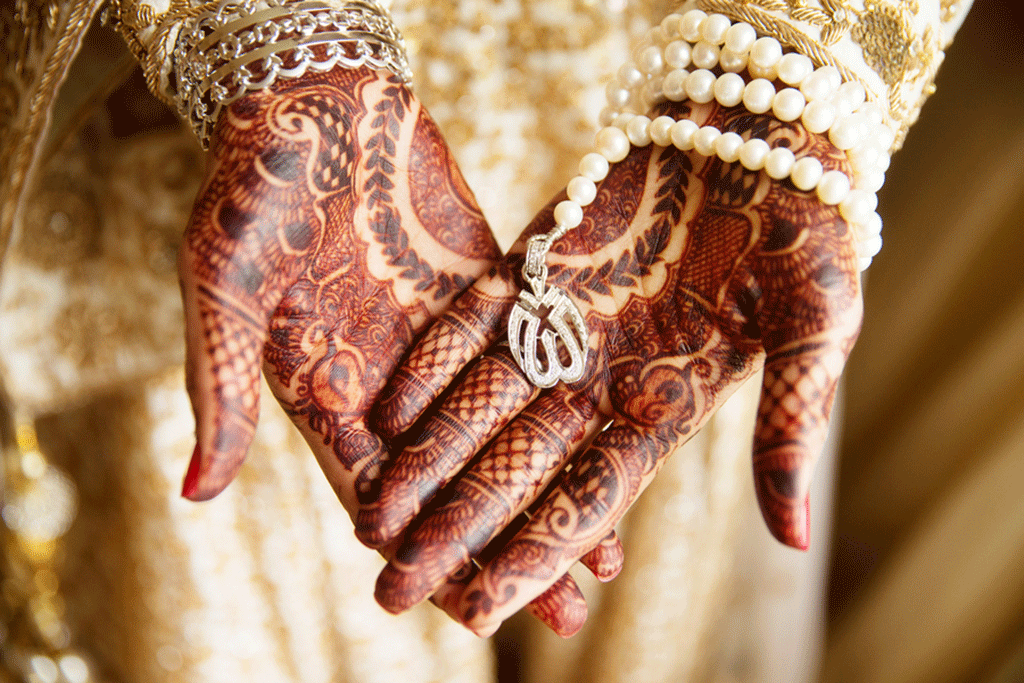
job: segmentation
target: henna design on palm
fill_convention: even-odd
[[[387,609],[400,610],[418,602],[483,549],[485,563],[456,598],[464,621],[480,634],[492,632],[503,619],[561,578],[572,563],[585,556],[592,566],[621,563],[621,546],[608,534],[672,452],[693,434],[743,381],[765,368],[754,442],[754,474],[759,503],[770,530],[782,543],[806,548],[808,525],[806,497],[814,461],[822,445],[839,375],[859,330],[862,308],[854,238],[837,211],[791,185],[713,158],[652,146],[632,149],[601,184],[582,224],[555,243],[548,257],[550,281],[566,289],[580,305],[591,332],[587,373],[581,381],[506,401],[506,389],[526,382],[511,360],[502,336],[504,319],[522,285],[518,278],[527,236],[551,229],[554,201],[543,209],[505,260],[477,283],[431,328],[390,383],[376,421],[381,432],[390,436],[406,431],[458,374],[458,384],[438,410],[448,416],[444,426],[427,423],[417,440],[423,445],[447,434],[443,450],[409,449],[383,477],[379,498],[359,511],[356,533],[372,546],[390,543],[434,494],[427,479],[454,480],[450,497],[414,528],[378,580],[377,598]],[[827,170],[847,170],[844,155],[800,126],[712,104],[694,107],[688,117],[748,137],[752,134],[818,157]],[[467,416],[489,413],[490,425],[465,429]],[[491,541],[509,525],[522,526],[509,542]],[[682,105],[666,103],[661,112],[678,115]]]
[[[256,422],[260,362],[274,392],[309,441],[344,503],[354,510],[356,491],[365,493],[385,451],[379,438],[365,428],[364,416],[414,334],[456,293],[470,284],[499,253],[465,183],[449,183],[435,192],[459,192],[456,198],[429,199],[420,188],[417,205],[410,202],[409,158],[417,156],[430,173],[459,177],[449,155],[433,156],[429,151],[443,146],[438,130],[404,86],[365,69],[310,76],[248,96],[231,107],[219,121],[205,185],[196,204],[182,256],[182,276],[189,319],[190,388],[198,418],[198,456],[184,493],[193,499],[210,498],[226,485],[242,461]]]
[[[342,502],[354,512],[357,498],[368,494],[386,453],[382,440],[366,427],[366,414],[403,352],[419,330],[500,256],[486,223],[437,128],[425,110],[399,82],[365,69],[352,71],[339,69],[323,75],[310,75],[245,97],[226,111],[217,128],[207,174],[188,229],[179,267],[187,315],[189,389],[197,417],[197,446],[182,492],[194,501],[212,497],[225,487],[239,468],[256,427],[261,366],[274,393],[308,441]],[[570,578],[544,594],[530,610],[559,632],[579,627],[582,596]],[[444,585],[442,595],[458,596],[459,582]],[[440,603],[456,616],[457,602]]]

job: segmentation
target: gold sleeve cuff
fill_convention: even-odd
[[[896,133],[894,150],[901,146],[907,131],[917,118],[924,101],[934,90],[934,79],[948,46],[973,0],[688,0],[681,5],[680,11],[697,8],[706,12],[723,14],[733,20],[750,23],[760,34],[775,38],[784,46],[805,54],[818,66],[830,65],[836,67],[845,79],[859,81],[870,95],[887,113],[887,122]]]

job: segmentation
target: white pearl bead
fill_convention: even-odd
[[[726,34],[731,26],[731,20],[723,14],[711,14],[704,19],[701,23],[700,28],[701,37],[706,41],[714,45],[721,45],[725,40]]]
[[[670,132],[672,142],[675,147],[680,150],[686,151],[693,148],[693,139],[699,128],[694,122],[686,119],[674,123]]]
[[[735,53],[724,48],[720,53],[719,58],[719,64],[724,72],[733,73],[738,73],[744,70],[747,66],[747,53]]]
[[[686,92],[688,97],[695,102],[700,103],[708,103],[714,99],[714,86],[716,81],[716,77],[711,71],[704,69],[700,69],[690,73],[686,81]]]
[[[759,171],[764,167],[767,157],[771,150],[767,142],[760,139],[755,138],[745,142],[740,149],[739,155],[739,159],[742,165],[749,170],[754,171]]]
[[[813,64],[809,58],[799,53],[789,53],[782,57],[776,67],[780,80],[789,85],[795,86],[799,86],[805,78],[809,76],[813,70]]]
[[[791,179],[794,185],[799,189],[805,191],[809,191],[814,190],[823,175],[823,168],[821,163],[816,158],[808,156],[800,159],[795,163],[791,174]]]
[[[671,126],[675,123],[674,119],[668,116],[659,116],[652,121],[648,128],[651,139],[655,144],[663,147],[671,145]]]
[[[864,243],[873,238],[879,236],[879,233],[869,233],[867,228],[864,224],[858,223],[852,223],[848,225],[851,228],[855,238],[858,255],[861,256],[860,252]]]
[[[841,97],[837,95],[833,97],[831,101],[837,112],[837,120],[843,119],[853,113],[852,105],[848,99]]]
[[[799,118],[803,112],[806,103],[804,97],[800,91],[794,88],[786,88],[781,90],[774,96],[772,104],[772,110],[775,117],[782,121],[788,122],[793,121]]]
[[[884,117],[884,112],[881,106],[874,102],[866,102],[857,109],[857,113],[863,114],[868,120],[873,127],[881,124]]]
[[[885,173],[876,169],[864,174],[858,175],[856,179],[856,184],[859,189],[863,189],[870,192],[878,192],[884,184],[885,180]]]
[[[872,140],[866,140],[863,144],[855,147],[848,152],[848,157],[855,173],[860,174],[864,174],[876,170],[883,150]]]
[[[722,133],[714,126],[703,126],[694,134],[693,141],[694,149],[703,156],[709,157],[715,154],[715,143]]]
[[[629,122],[637,115],[629,112],[618,113],[611,125],[624,131]]]
[[[872,260],[870,257],[866,258],[860,257],[862,258],[858,258],[858,267],[861,272],[865,271],[870,267]]]
[[[861,223],[867,220],[877,207],[877,196],[873,193],[864,190],[852,189],[839,205],[840,215],[850,223]]]
[[[889,167],[891,160],[891,156],[886,152],[882,152],[879,156],[878,160],[873,169],[881,172],[885,172]]]
[[[639,67],[639,57],[643,50],[652,45],[655,44],[650,34],[648,33],[643,36],[633,48],[632,55],[632,61]]]
[[[836,67],[829,65],[820,68],[820,70],[828,77],[830,86],[833,91],[837,90],[841,86],[843,81],[840,73]]]
[[[621,66],[618,72],[618,80],[621,85],[627,88],[634,88],[640,85],[644,79],[643,73],[631,63],[626,63]]]
[[[763,79],[755,79],[748,83],[745,87],[742,100],[745,107],[751,112],[757,114],[765,113],[771,109],[775,94],[775,89],[770,81]]]
[[[662,79],[656,78],[648,82],[642,87],[640,96],[642,105],[645,110],[658,103],[666,100],[662,88]]]
[[[835,122],[829,132],[829,139],[837,148],[846,151],[858,146],[866,138],[868,131],[868,126],[866,118],[854,113]]]
[[[748,72],[752,78],[760,78],[770,81],[774,81],[777,77],[777,73],[775,65],[765,66],[756,65],[748,59],[748,63],[747,68]]]
[[[686,98],[686,84],[689,73],[684,69],[675,69],[665,76],[662,85],[662,89],[663,93],[667,99],[678,102]]]
[[[745,54],[750,50],[757,38],[756,31],[751,25],[744,22],[740,22],[732,25],[726,33],[725,40],[725,47],[730,51],[737,54]]]
[[[795,157],[792,151],[787,148],[781,147],[770,150],[765,161],[765,170],[769,177],[778,180],[784,179],[789,176],[795,164]]]
[[[874,140],[886,150],[890,150],[895,142],[896,134],[890,127],[884,124],[881,124],[873,130],[871,135]]]
[[[727,163],[732,163],[739,160],[740,150],[744,142],[742,137],[736,133],[732,132],[726,132],[716,139],[714,146],[714,151],[721,160]]]
[[[745,88],[745,83],[742,77],[735,73],[726,73],[717,78],[714,88],[714,92],[715,98],[722,106],[729,107],[737,106],[742,102]]]
[[[880,235],[875,235],[865,240],[858,245],[858,254],[861,258],[865,258],[869,259],[878,254],[882,246],[882,239]]]
[[[621,108],[627,105],[631,98],[631,94],[629,90],[620,86],[618,82],[612,81],[606,88],[606,94],[609,106],[616,108]]]
[[[692,47],[691,58],[693,63],[696,67],[704,69],[710,69],[717,65],[720,51],[716,45],[707,42],[701,41]]]
[[[800,88],[808,101],[827,100],[831,98],[834,93],[829,73],[823,68],[819,68],[805,78],[800,84]]]
[[[583,216],[583,211],[581,206],[575,202],[570,200],[564,200],[557,204],[554,211],[554,218],[557,224],[564,226],[571,229],[576,227],[582,222]]]
[[[679,33],[683,38],[692,43],[696,42],[701,38],[700,28],[703,21],[707,16],[703,11],[697,10],[689,10],[683,17],[679,24]]]
[[[860,106],[864,104],[866,97],[866,93],[863,85],[855,81],[851,81],[842,84],[838,89],[837,96],[846,99],[849,103],[852,111],[856,111]]]
[[[652,140],[649,132],[650,118],[646,116],[640,115],[631,120],[626,128],[626,133],[632,145],[642,147],[650,144]]]
[[[847,176],[843,172],[834,170],[824,173],[816,188],[817,195],[822,202],[828,205],[835,205],[840,203],[846,196],[850,190],[850,182]]]
[[[868,238],[880,234],[883,226],[882,220],[880,216],[877,212],[872,212],[870,216],[858,226],[858,237]]]
[[[611,162],[618,162],[623,160],[628,155],[630,148],[630,142],[625,132],[618,127],[610,126],[602,128],[597,134],[595,141],[595,147],[598,153]]]
[[[661,49],[653,45],[642,49],[638,55],[637,64],[638,68],[644,73],[654,75],[660,73],[664,66],[664,62]]]
[[[592,152],[585,155],[581,160],[579,166],[579,173],[584,177],[596,183],[602,180],[606,177],[610,167],[607,159],[599,153]]]
[[[576,203],[582,207],[590,205],[596,197],[596,184],[591,180],[582,176],[575,176],[568,184],[566,188],[568,199]]]
[[[782,56],[782,48],[778,40],[770,37],[763,37],[756,40],[750,51],[750,63],[764,67],[776,65]]]
[[[602,126],[612,125],[615,118],[619,112],[617,108],[605,107],[600,112],[598,118],[599,124]]]
[[[819,134],[824,133],[831,127],[835,120],[836,112],[835,107],[828,101],[819,99],[811,102],[805,106],[801,119],[804,126],[810,132]]]
[[[668,35],[660,25],[655,27],[650,28],[644,36],[643,41],[647,44],[653,44],[655,45],[667,43]]]
[[[661,22],[660,26],[667,35],[671,36],[678,32],[679,24],[682,18],[682,15],[675,13],[670,13]]]
[[[664,59],[669,68],[676,69],[686,68],[691,62],[691,48],[690,44],[682,40],[677,40],[670,43],[665,47],[664,54]]]

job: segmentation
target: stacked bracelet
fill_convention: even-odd
[[[554,208],[555,228],[528,240],[523,276],[532,291],[522,291],[509,320],[508,335],[512,354],[529,379],[540,388],[581,379],[585,367],[587,330],[581,314],[563,290],[546,285],[546,254],[554,240],[582,222],[585,208],[596,199],[596,184],[605,178],[611,165],[626,158],[632,146],[670,145],[765,173],[775,180],[789,179],[798,190],[813,191],[824,204],[835,205],[857,239],[860,269],[866,269],[881,246],[881,219],[875,210],[895,135],[881,107],[867,99],[863,84],[843,81],[838,70],[828,65],[815,70],[809,57],[795,52],[785,54],[778,40],[759,36],[751,25],[694,9],[683,15],[672,14],[650,32],[606,90],[609,104],[601,113],[594,151],[582,157],[578,174],[567,185],[567,197]],[[790,149],[756,138],[745,140],[738,134],[663,115],[653,119],[643,114],[658,102],[688,100],[698,103],[716,102],[727,107],[743,106],[754,114],[770,113],[783,122],[799,120],[810,133],[827,134],[833,145],[847,153],[854,177],[839,171],[825,171],[820,161],[812,156],[796,157]],[[569,364],[564,366],[556,350],[556,336],[568,352]],[[539,318],[546,310],[551,328],[539,333]],[[537,360],[538,341],[545,348],[546,364]],[[775,80],[786,86],[776,90]]]
[[[411,79],[402,37],[385,10],[372,0],[351,0],[345,3],[326,0],[304,0],[288,3],[278,0],[222,0],[215,9],[187,19],[177,37],[172,57],[175,99],[180,113],[189,122],[203,146],[207,147],[213,126],[221,109],[251,91],[266,88],[281,78],[297,78],[311,70],[324,72],[340,65],[350,68],[362,66],[390,70],[408,83]]]

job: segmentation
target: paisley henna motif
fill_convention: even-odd
[[[651,146],[633,149],[625,161],[612,167],[582,225],[556,242],[548,256],[549,277],[579,302],[591,331],[589,365],[582,381],[545,390],[529,403],[505,401],[506,388],[524,380],[514,365],[492,371],[484,380],[461,381],[437,409],[450,417],[443,426],[428,423],[418,437],[422,444],[448,434],[443,457],[450,468],[463,468],[444,503],[417,525],[378,580],[377,599],[390,609],[402,609],[423,599],[527,509],[530,520],[467,583],[458,600],[462,618],[479,633],[490,633],[500,621],[560,579],[573,562],[583,557],[599,576],[622,559],[611,529],[656,474],[666,457],[695,432],[741,383],[764,367],[765,373],[754,441],[756,491],[770,531],[788,545],[807,547],[806,497],[814,461],[822,445],[837,381],[861,324],[860,284],[853,238],[837,211],[791,185],[713,158]],[[522,285],[518,276],[525,236],[550,229],[556,199],[536,218],[501,266],[484,277],[431,329],[397,374],[375,424],[390,437],[406,430],[475,355],[501,356],[504,317]],[[360,511],[360,537],[379,545],[391,541],[431,496],[420,484],[430,468],[411,447],[384,476],[381,497]],[[846,158],[824,139],[792,124],[713,104],[696,107],[689,117],[748,138],[752,134],[818,157],[827,170],[845,170]],[[482,429],[478,419],[487,413],[494,430]],[[666,102],[658,113],[676,114],[677,105]]]

